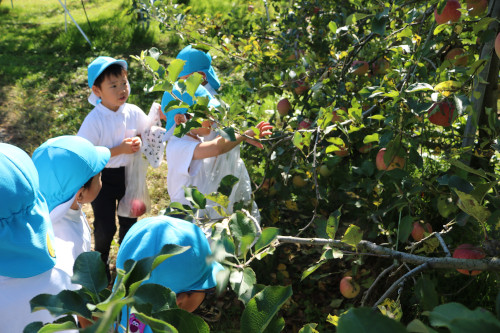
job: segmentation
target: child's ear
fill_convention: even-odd
[[[92,92],[97,96],[100,98],[101,98],[100,94],[100,90],[98,86],[94,85],[92,87]]]

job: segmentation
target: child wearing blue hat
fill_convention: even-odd
[[[88,67],[88,84],[92,91],[89,101],[95,105],[94,109],[87,115],[77,134],[86,139],[96,146],[103,146],[110,149],[111,157],[102,173],[102,188],[98,196],[92,203],[94,215],[94,228],[95,250],[100,252],[108,270],[108,260],[111,243],[117,229],[116,222],[117,203],[124,196],[126,188],[125,179],[125,166],[130,165],[132,154],[141,149],[141,140],[139,136],[148,126],[148,117],[139,107],[126,103],[130,93],[130,88],[127,76],[127,63],[123,60],[117,60],[111,57],[99,56]],[[118,216],[119,228],[119,243],[121,241],[130,227],[136,222],[137,218]]]
[[[96,146],[82,137],[68,135],[49,139],[34,151],[32,159],[40,177],[40,190],[47,202],[54,232],[56,247],[67,249],[58,255],[57,266],[64,270],[69,274],[73,276],[73,268],[75,260],[80,254],[91,250],[91,235],[90,228],[84,213],[81,209],[81,205],[85,203],[91,203],[97,196],[102,186],[101,179],[101,172],[110,159],[110,151],[107,147]]]
[[[220,264],[210,258],[212,254],[207,240],[200,228],[193,224],[176,218],[165,216],[158,216],[143,219],[135,224],[126,235],[119,249],[117,257],[117,268],[123,269],[126,261],[130,259],[138,260],[158,254],[164,245],[171,244],[190,247],[187,251],[171,257],[160,264],[153,270],[149,279],[145,283],[152,283],[161,285],[170,289],[177,294],[177,307],[192,313],[203,301],[206,294],[212,292],[217,283],[216,277],[218,272],[224,269]],[[130,331],[134,332],[141,327],[141,332],[152,333],[151,329],[137,320],[132,312],[127,319],[126,315],[127,311],[122,311],[122,327],[135,326]]]
[[[236,134],[236,141],[231,141],[219,136],[211,140],[203,140],[207,136],[212,134],[210,125],[195,128],[180,138],[172,135],[176,126],[186,122],[186,108],[176,108],[169,111],[165,107],[175,98],[168,92],[164,92],[161,105],[167,119],[166,124],[166,134],[165,139],[167,140],[166,153],[168,167],[167,182],[167,189],[171,202],[178,202],[186,205],[190,204],[184,194],[184,187],[193,186],[197,187],[199,191],[205,194],[210,193],[209,189],[213,187],[213,180],[207,177],[209,171],[213,170],[214,160],[209,159],[221,156],[230,151],[244,141],[263,149],[262,144],[256,140],[249,139],[257,135],[250,129],[244,132],[245,136]],[[273,127],[264,121],[257,125],[261,137],[272,134],[269,130]],[[195,103],[188,93],[181,94],[175,89],[173,95],[187,104],[191,105]],[[210,95],[204,87],[200,86],[195,93],[195,97]],[[210,210],[202,213],[212,216],[216,211]],[[235,162],[240,162],[239,155]]]
[[[38,173],[29,156],[19,148],[5,143],[0,143],[0,196],[2,200],[0,207],[0,320],[2,332],[22,332],[24,327],[34,321],[51,322],[56,319],[46,310],[37,311],[31,314],[30,300],[41,293],[56,294],[63,290],[71,288],[70,276],[56,267],[56,256],[61,252],[55,246],[54,237],[47,204],[40,191]]]
[[[212,65],[212,58],[209,52],[207,52],[194,48],[190,45],[188,45],[179,52],[176,58],[186,61],[183,69],[179,75],[179,79],[184,79],[193,73],[197,72],[204,77],[203,87],[213,96],[217,94],[217,91],[220,87],[220,81]]]

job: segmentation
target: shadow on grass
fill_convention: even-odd
[[[31,152],[40,144],[50,137],[65,134],[75,134],[84,118],[91,108],[86,99],[90,91],[87,85],[87,66],[96,56],[105,55],[126,59],[129,63],[131,84],[136,95],[141,91],[147,79],[146,73],[138,69],[136,64],[131,64],[130,55],[138,55],[142,50],[150,48],[155,42],[155,33],[150,30],[144,30],[137,24],[132,16],[124,16],[122,11],[114,13],[107,18],[91,21],[93,33],[88,35],[94,45],[91,47],[73,24],[69,25],[66,33],[63,25],[42,25],[34,23],[37,17],[19,17],[13,14],[8,7],[2,7],[0,11],[0,68],[0,141],[9,142]],[[149,103],[138,105],[148,112],[150,101],[158,96],[140,97]]]

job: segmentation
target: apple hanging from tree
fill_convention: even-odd
[[[303,129],[307,129],[311,127],[311,122],[307,119],[302,120],[299,124],[298,127],[299,130]]]
[[[341,279],[340,284],[340,292],[344,297],[349,299],[354,298],[359,294],[361,289],[359,285],[352,277],[353,276],[346,276]]]
[[[307,183],[307,182],[302,176],[297,174],[292,178],[292,182],[295,187],[300,188],[304,187]]]
[[[333,169],[329,169],[327,165],[326,164],[322,164],[319,169],[320,176],[327,177],[333,174]]]
[[[500,58],[500,33],[499,33],[496,38],[495,41],[495,51],[498,57]]]
[[[346,145],[342,145],[340,146],[336,146],[340,149],[334,151],[334,154],[341,157],[346,156],[349,154],[349,149]]]
[[[413,228],[411,234],[412,238],[417,242],[423,239],[424,237],[424,232],[431,233],[432,233],[432,226],[428,223],[423,224],[418,221],[417,221],[413,223]]]
[[[133,199],[131,202],[130,215],[133,217],[138,217],[142,215],[146,212],[146,206],[144,202],[140,199]]]
[[[469,15],[472,16],[478,16],[484,12],[487,9],[488,5],[488,0],[467,0],[467,10],[469,11]]]
[[[289,112],[291,108],[291,105],[288,99],[287,98],[283,98],[278,102],[277,107],[278,113],[282,116],[286,116]]]
[[[458,115],[456,111],[455,106],[451,102],[447,100],[443,100],[443,101],[435,103],[432,105],[428,112],[429,117],[429,121],[434,124],[445,127],[451,126],[451,125]]]
[[[310,89],[309,85],[302,80],[298,80],[297,82],[296,80],[296,86],[294,89],[294,90],[297,95],[301,95],[308,91]]]
[[[385,170],[389,171],[394,169],[397,168],[403,168],[405,164],[405,160],[403,157],[394,155],[391,163],[387,166],[384,161],[384,157],[386,150],[386,148],[381,148],[377,154],[376,159],[376,166],[378,170]]]
[[[382,57],[382,58],[377,59],[372,65],[372,71],[374,75],[381,75],[386,74],[388,70],[390,65],[389,61]]]
[[[464,54],[465,52],[466,51],[462,48],[453,48],[446,54],[445,59],[450,61],[453,65],[462,67],[467,65],[468,61],[467,56],[462,54]]]
[[[363,154],[368,153],[372,148],[372,143],[367,143],[369,144],[366,144],[362,146],[358,149],[359,152]]]
[[[363,75],[367,73],[369,69],[369,65],[368,62],[359,60],[356,60],[352,62],[351,67],[351,72],[352,74],[360,76]]]
[[[434,12],[435,20],[438,25],[443,24],[448,22],[452,22],[453,23],[458,22],[461,16],[461,12],[458,9],[462,8],[458,0],[448,0],[441,14],[439,14],[437,8],[436,8]]]
[[[453,258],[468,259],[483,259],[486,255],[482,248],[473,246],[472,244],[461,244],[454,250],[453,254]],[[471,271],[466,269],[457,269],[457,271],[463,274],[472,276],[477,275],[482,272],[478,270]]]

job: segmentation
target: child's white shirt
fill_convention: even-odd
[[[74,210],[69,208],[65,215],[61,218],[52,221],[54,231],[56,248],[65,250],[57,254],[58,258],[55,266],[67,272],[71,277],[73,274],[73,268],[75,260],[81,253],[91,251],[91,231],[84,213],[80,209]]]
[[[77,134],[77,135],[85,138],[91,142],[96,146],[104,146],[110,148],[120,145],[124,138],[128,137],[132,137],[142,133],[147,127],[149,123],[148,116],[138,107],[132,104],[125,103],[116,111],[111,110],[99,103],[85,118]],[[131,161],[131,154],[122,154],[111,157],[105,168],[116,168],[125,166]]]
[[[170,138],[166,146],[166,156],[168,168],[167,179],[167,189],[171,202],[179,202],[183,204],[190,205],[189,201],[185,199],[184,187],[195,186],[201,191],[199,187],[205,185],[205,173],[203,170],[203,160],[193,160],[194,151],[201,141],[186,135],[180,138],[173,136]]]
[[[56,295],[63,290],[70,289],[74,289],[73,285],[70,280],[70,276],[64,271],[56,267],[35,276],[27,278],[15,278],[0,276],[0,322],[2,326],[0,332],[22,332],[25,326],[34,321],[53,322],[56,318],[51,315],[47,310],[41,310],[31,313],[30,300],[36,296],[44,293]],[[61,252],[56,247],[56,255]],[[77,330],[71,330],[70,332],[77,332]]]

